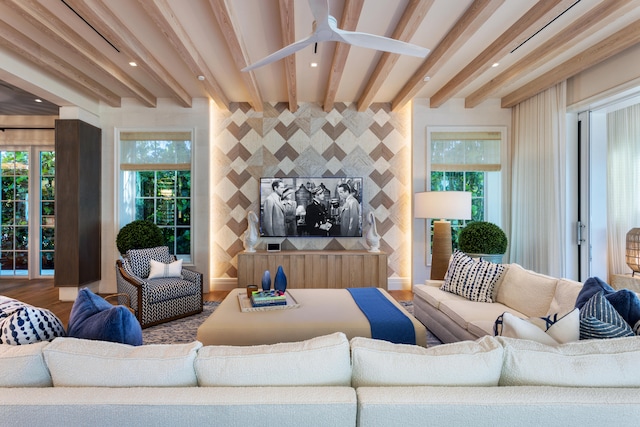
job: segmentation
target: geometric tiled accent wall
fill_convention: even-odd
[[[255,112],[247,103],[234,103],[228,111],[218,111],[214,120],[212,140],[212,213],[213,253],[212,278],[237,278],[236,254],[244,250],[242,236],[247,226],[247,211],[259,212],[259,179],[264,176],[287,177],[323,177],[362,176],[364,180],[363,209],[365,213],[372,210],[376,217],[378,233],[381,237],[381,249],[388,254],[388,277],[411,277],[411,148],[410,107],[398,112],[391,112],[389,103],[373,104],[364,112],[357,112],[354,104],[336,103],[332,111],[326,114],[317,103],[302,103],[294,114],[282,103],[264,104],[264,112]],[[283,249],[367,249],[364,238],[290,238],[283,241]],[[262,238],[257,248],[264,247],[266,242],[283,240]]]

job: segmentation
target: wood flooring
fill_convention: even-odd
[[[66,328],[73,302],[63,302],[58,299],[59,291],[53,284],[53,279],[37,279],[33,280],[21,279],[0,279],[0,294],[12,298],[22,301],[37,307],[46,308],[50,310],[59,318]],[[412,301],[412,292],[409,290],[395,290],[387,292],[398,301]],[[213,291],[203,295],[204,301],[215,301],[220,302],[227,296],[228,291]]]

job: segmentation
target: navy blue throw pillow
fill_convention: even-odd
[[[576,308],[581,309],[593,296],[599,292],[603,292],[604,296],[611,304],[627,323],[633,327],[640,319],[640,298],[633,292],[627,289],[622,289],[617,291],[604,281],[597,277],[592,277],[585,281],[583,287],[578,296],[576,302]]]
[[[87,288],[81,288],[71,310],[68,326],[67,336],[71,337],[120,343],[138,346],[142,344],[142,330],[139,322],[127,307],[113,305],[91,291]]]

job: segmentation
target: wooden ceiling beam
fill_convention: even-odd
[[[209,96],[221,108],[229,109],[230,102],[203,58],[198,49],[189,36],[166,0],[137,0],[164,35],[193,74],[195,80],[199,75],[204,77],[201,83]]]
[[[329,70],[329,76],[323,104],[323,109],[326,113],[332,110],[335,102],[335,98],[343,75],[348,54],[350,49],[350,45],[346,43],[336,43],[336,47],[334,53],[331,66]],[[346,0],[342,17],[339,27],[346,31],[353,31],[356,27],[362,11],[364,0]]]
[[[587,49],[525,85],[502,98],[501,104],[502,108],[510,108],[527,99],[613,56],[634,45],[640,43],[640,20],[638,20],[596,44]]]
[[[562,51],[566,50],[580,42],[580,36],[588,32],[591,33],[611,23],[610,17],[615,13],[620,11],[630,4],[633,0],[608,0],[598,5],[579,18],[552,38],[537,48],[474,92],[465,99],[465,108],[473,108],[496,93],[502,87],[514,79],[524,76],[557,55]]]
[[[460,90],[484,72],[522,42],[530,35],[570,6],[576,0],[540,0],[528,10],[512,25],[505,31],[491,44],[430,98],[430,108],[437,108],[457,94]]]
[[[387,52],[383,52],[363,92],[357,102],[357,110],[361,112],[365,111],[371,104],[375,96],[382,86],[400,57],[400,55]],[[399,22],[391,37],[398,40],[409,42],[426,16],[429,10],[433,4],[435,0],[411,0],[407,5]]]
[[[240,31],[233,16],[229,0],[208,0],[228,46],[236,67],[240,70],[248,65],[248,58],[247,51],[244,45]],[[253,109],[257,112],[263,111],[262,99],[255,76],[254,71],[248,72],[241,72],[241,77],[249,94],[250,102]]]
[[[479,29],[494,12],[503,4],[505,0],[474,0],[474,2],[469,6],[447,34],[442,39],[432,50],[420,67],[416,71],[392,101],[392,110],[397,111],[413,99],[426,83],[424,81],[425,76],[430,76],[437,72],[475,32]]]
[[[57,43],[79,54],[93,68],[99,73],[104,73],[130,92],[147,107],[155,107],[157,101],[154,95],[125,73],[119,67],[100,52],[64,22],[35,0],[9,0],[7,4],[38,30]]]
[[[294,2],[294,0],[279,0],[279,4],[281,31],[283,45],[286,46],[295,42]],[[298,107],[297,102],[297,77],[295,63],[295,55],[289,55],[283,59],[285,74],[285,81],[286,81],[289,110],[293,113],[297,111]]]
[[[145,47],[141,40],[137,38],[101,0],[64,0],[70,6],[108,40],[117,45],[120,51],[136,62],[138,66],[151,76],[158,83],[169,90],[182,107],[191,107],[191,96],[163,66],[161,62]]]
[[[79,70],[58,56],[45,49],[38,43],[16,30],[7,23],[0,21],[0,44],[25,59],[35,64],[45,72],[49,73],[69,85],[78,89],[82,92],[103,102],[112,107],[121,107],[121,98],[116,94]]]

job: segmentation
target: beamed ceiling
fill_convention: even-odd
[[[313,19],[307,0],[0,0],[0,57],[25,64],[46,76],[48,81],[7,71],[0,61],[0,79],[59,106],[74,104],[65,93],[79,93],[88,99],[114,107],[120,106],[125,97],[153,109],[160,98],[170,98],[180,105],[190,108],[193,98],[210,97],[221,109],[233,102],[248,102],[257,111],[262,111],[264,102],[285,102],[293,112],[301,102],[315,102],[329,112],[335,102],[355,103],[361,112],[372,103],[391,103],[393,109],[401,108],[414,98],[428,98],[433,109],[453,98],[464,98],[466,107],[474,108],[490,98],[499,98],[503,107],[509,107],[640,42],[640,0],[329,0],[329,9],[341,28],[395,38],[431,49],[426,58],[406,57],[328,41],[306,48],[289,57],[244,74],[240,69],[311,33]],[[12,107],[25,113],[7,89],[0,93],[1,114],[11,114]]]

